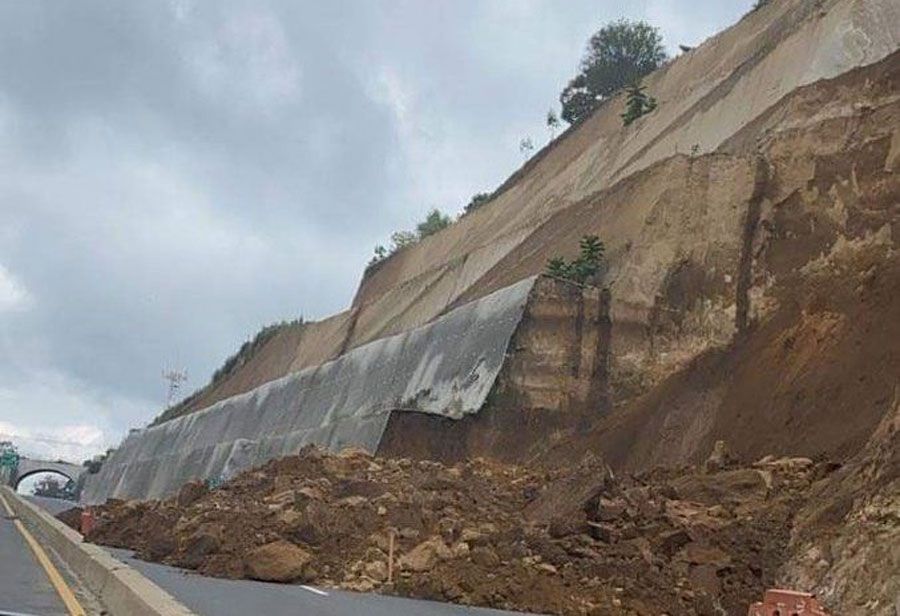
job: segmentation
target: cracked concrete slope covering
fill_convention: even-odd
[[[553,218],[574,216],[577,208],[595,212],[594,229],[607,245],[614,274],[612,317],[636,330],[647,327],[656,316],[654,301],[662,282],[689,282],[698,278],[693,264],[672,275],[672,268],[687,258],[717,272],[722,293],[703,311],[692,311],[687,321],[704,323],[719,343],[733,334],[735,264],[743,234],[744,205],[752,197],[754,170],[748,147],[731,158],[720,157],[721,146],[798,88],[876,62],[895,51],[900,43],[900,5],[894,0],[780,0],[754,12],[648,77],[645,84],[660,103],[657,110],[624,129],[621,122],[622,98],[612,100],[581,125],[568,130],[505,182],[488,204],[449,227],[368,270],[350,309],[322,321],[284,329],[234,372],[165,416],[192,412],[286,374],[331,360],[347,349],[424,324],[454,306],[513,282],[500,270],[515,264],[518,277],[540,273],[544,263],[531,260],[525,268],[511,256],[524,254]],[[647,362],[647,348],[620,351],[628,386],[641,387],[631,368]],[[572,253],[571,238],[543,235],[543,241],[553,255]],[[774,130],[785,130],[812,119],[809,114],[779,118]],[[696,339],[669,357],[673,366],[696,353]]]
[[[401,409],[458,418],[479,411],[502,366],[508,344],[521,319],[534,279],[529,278],[451,311],[431,324],[360,346],[330,362],[277,379],[247,393],[220,402],[205,410],[130,434],[98,474],[87,481],[82,498],[85,503],[99,503],[109,498],[156,498],[170,494],[188,480],[199,478],[232,478],[236,473],[271,459],[294,453],[307,444],[314,443],[337,449],[351,445],[375,452],[391,411]]]

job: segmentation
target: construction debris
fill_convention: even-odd
[[[772,589],[765,592],[764,601],[752,604],[748,612],[748,616],[778,616],[792,614],[808,616],[828,616],[814,596],[809,593],[778,589]]]

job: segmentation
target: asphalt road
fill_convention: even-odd
[[[141,561],[131,557],[129,551],[110,549],[113,555],[136,569],[201,616],[245,616],[252,614],[271,616],[291,615],[340,616],[512,616],[519,613],[461,606],[452,604],[399,598],[369,593],[358,593],[296,585],[275,584],[243,580],[229,580],[205,577],[167,566]]]
[[[1,506],[0,507],[0,581],[0,614],[11,613],[32,614],[40,616],[64,616],[68,613],[44,571],[38,563],[27,543]]]

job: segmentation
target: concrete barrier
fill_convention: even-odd
[[[85,588],[94,594],[112,616],[195,616],[192,612],[155,584],[127,565],[115,559],[104,548],[84,542],[81,535],[35,505],[23,499],[8,487],[2,486],[0,490],[18,518],[36,534],[43,545],[52,549],[76,575]]]

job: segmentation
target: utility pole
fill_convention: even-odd
[[[162,373],[163,378],[168,382],[168,386],[166,402],[166,408],[171,407],[177,399],[182,384],[187,381],[187,373],[186,369],[179,370],[172,370],[164,369]]]

